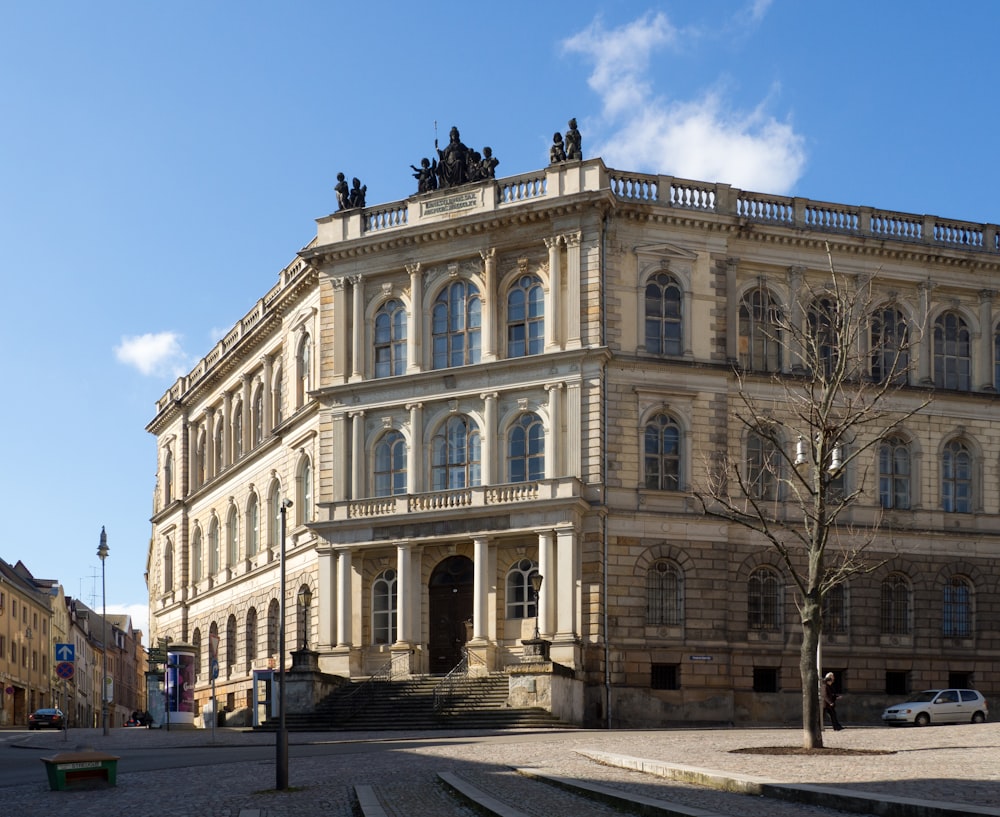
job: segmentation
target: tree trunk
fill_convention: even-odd
[[[802,603],[802,616],[803,636],[800,652],[799,664],[802,694],[803,749],[823,748],[822,721],[823,713],[820,699],[819,674],[817,659],[821,633],[821,605],[815,598],[805,598]]]

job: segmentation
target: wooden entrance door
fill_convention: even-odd
[[[463,648],[470,635],[473,608],[474,563],[465,556],[453,556],[444,560],[434,569],[429,582],[429,671],[435,674],[447,673],[461,661]]]

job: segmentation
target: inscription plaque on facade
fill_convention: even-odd
[[[479,202],[479,198],[478,193],[474,191],[449,196],[429,202],[424,205],[423,214],[426,216],[443,214],[472,208],[477,206]]]

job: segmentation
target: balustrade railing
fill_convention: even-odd
[[[462,650],[463,656],[461,660],[442,680],[433,690],[433,712],[439,712],[446,708],[456,696],[456,692],[460,685],[473,674],[479,675],[487,673],[488,666],[483,658],[463,646]],[[481,669],[473,672],[473,665],[477,666]]]

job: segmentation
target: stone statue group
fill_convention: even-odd
[[[481,153],[469,148],[461,142],[459,130],[453,126],[450,130],[448,144],[442,149],[435,138],[436,159],[422,158],[419,167],[411,165],[420,193],[456,187],[466,184],[495,178],[495,170],[499,162],[488,145]],[[574,118],[569,120],[565,138],[559,132],[555,132],[550,150],[550,164],[582,159],[581,136]],[[365,207],[366,186],[362,186],[358,178],[354,178],[349,189],[344,173],[338,173],[335,188],[339,210],[344,210]]]

